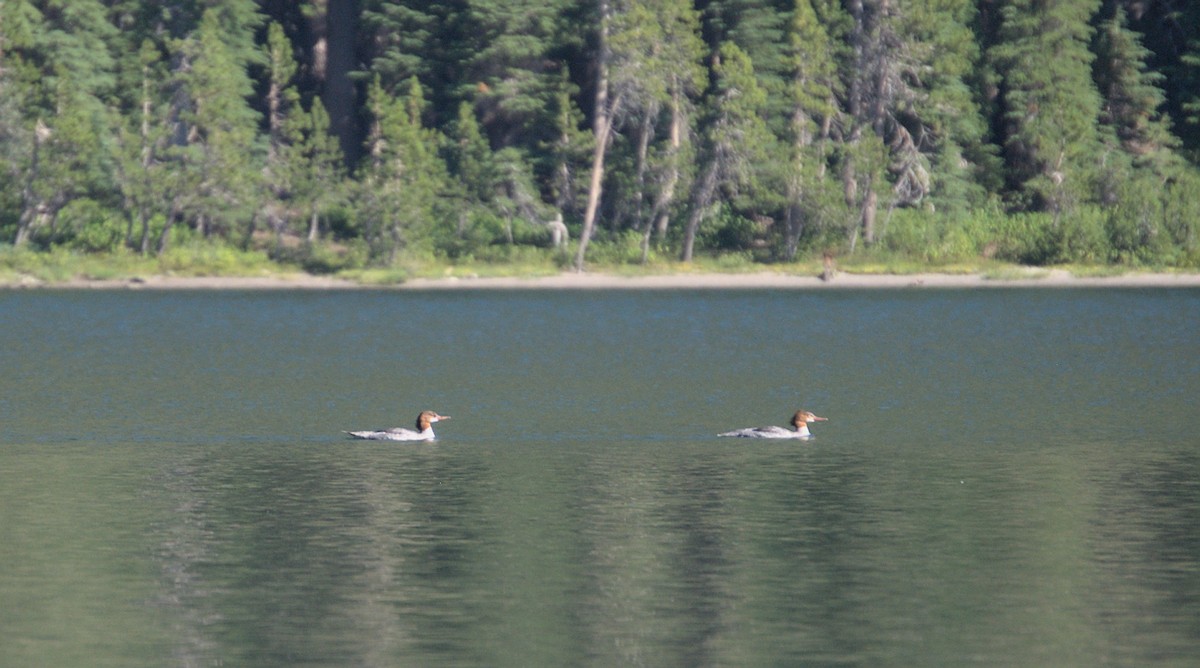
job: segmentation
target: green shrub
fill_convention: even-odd
[[[729,206],[721,205],[703,220],[697,230],[695,246],[699,249],[718,250],[743,250],[753,247],[756,239],[762,233],[761,226],[754,221],[736,213]]]
[[[938,264],[976,258],[981,255],[989,237],[990,213],[985,211],[979,214],[953,215],[918,209],[896,209],[886,222],[879,245],[882,249],[907,258]]]
[[[272,266],[266,252],[254,250],[245,251],[219,241],[210,241],[198,239],[192,234],[179,235],[185,239],[179,239],[157,258],[160,271],[200,276],[239,275],[262,273],[269,270]]]
[[[1054,235],[1057,239],[1058,251],[1055,261],[1060,262],[1087,263],[1104,263],[1108,261],[1111,253],[1107,230],[1107,216],[1102,208],[1092,205],[1085,205],[1063,214]]]
[[[611,265],[640,264],[642,260],[642,234],[631,229],[615,233],[599,233],[589,242],[587,254],[587,262],[598,265]]]
[[[1028,265],[1042,265],[1054,263],[1057,254],[1057,245],[1052,235],[1053,225],[1053,216],[1047,213],[1035,212],[1018,212],[1001,216],[995,222],[994,232],[995,258]]]
[[[57,225],[60,231],[59,243],[71,249],[89,253],[114,251],[123,245],[126,223],[118,213],[89,198],[81,198],[68,203],[58,214]]]

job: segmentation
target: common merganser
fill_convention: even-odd
[[[450,416],[443,416],[433,411],[427,410],[420,413],[416,420],[416,430],[397,427],[385,430],[371,431],[348,431],[344,432],[355,438],[369,440],[416,441],[427,441],[436,439],[431,423],[451,419]]]
[[[776,426],[749,428],[735,430],[718,434],[723,437],[765,438],[778,439],[810,439],[813,435],[808,431],[807,423],[815,421],[826,421],[827,418],[817,416],[810,412],[801,410],[796,412],[791,421],[796,430],[791,430]]]

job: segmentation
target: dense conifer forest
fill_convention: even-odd
[[[890,254],[932,264],[982,258],[1036,265],[1071,263],[1200,268],[1200,3],[1183,0],[354,0],[0,0],[0,254],[100,253],[161,258],[179,247],[262,253],[317,273],[396,264],[409,259],[509,263],[552,257],[562,267],[717,257],[772,264],[813,257]]]

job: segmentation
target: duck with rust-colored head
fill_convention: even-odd
[[[779,439],[809,439],[813,437],[807,426],[809,422],[826,421],[828,418],[820,417],[808,411],[801,410],[796,412],[791,421],[794,430],[776,426],[745,428],[717,434],[723,437],[760,438]]]
[[[450,419],[450,416],[443,416],[434,411],[427,410],[420,413],[416,420],[416,430],[398,427],[385,430],[351,431],[344,432],[355,438],[367,440],[408,441],[430,441],[436,438],[432,427],[433,423]]]

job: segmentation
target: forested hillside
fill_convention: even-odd
[[[0,0],[0,246],[159,255],[181,243],[258,250],[316,271],[400,263],[407,257],[501,262],[542,254],[578,268],[594,258],[622,262],[728,254],[768,263],[816,256],[891,253],[930,263],[982,257],[1032,264],[1075,263],[1200,267],[1200,3],[1183,0],[624,0]]]

